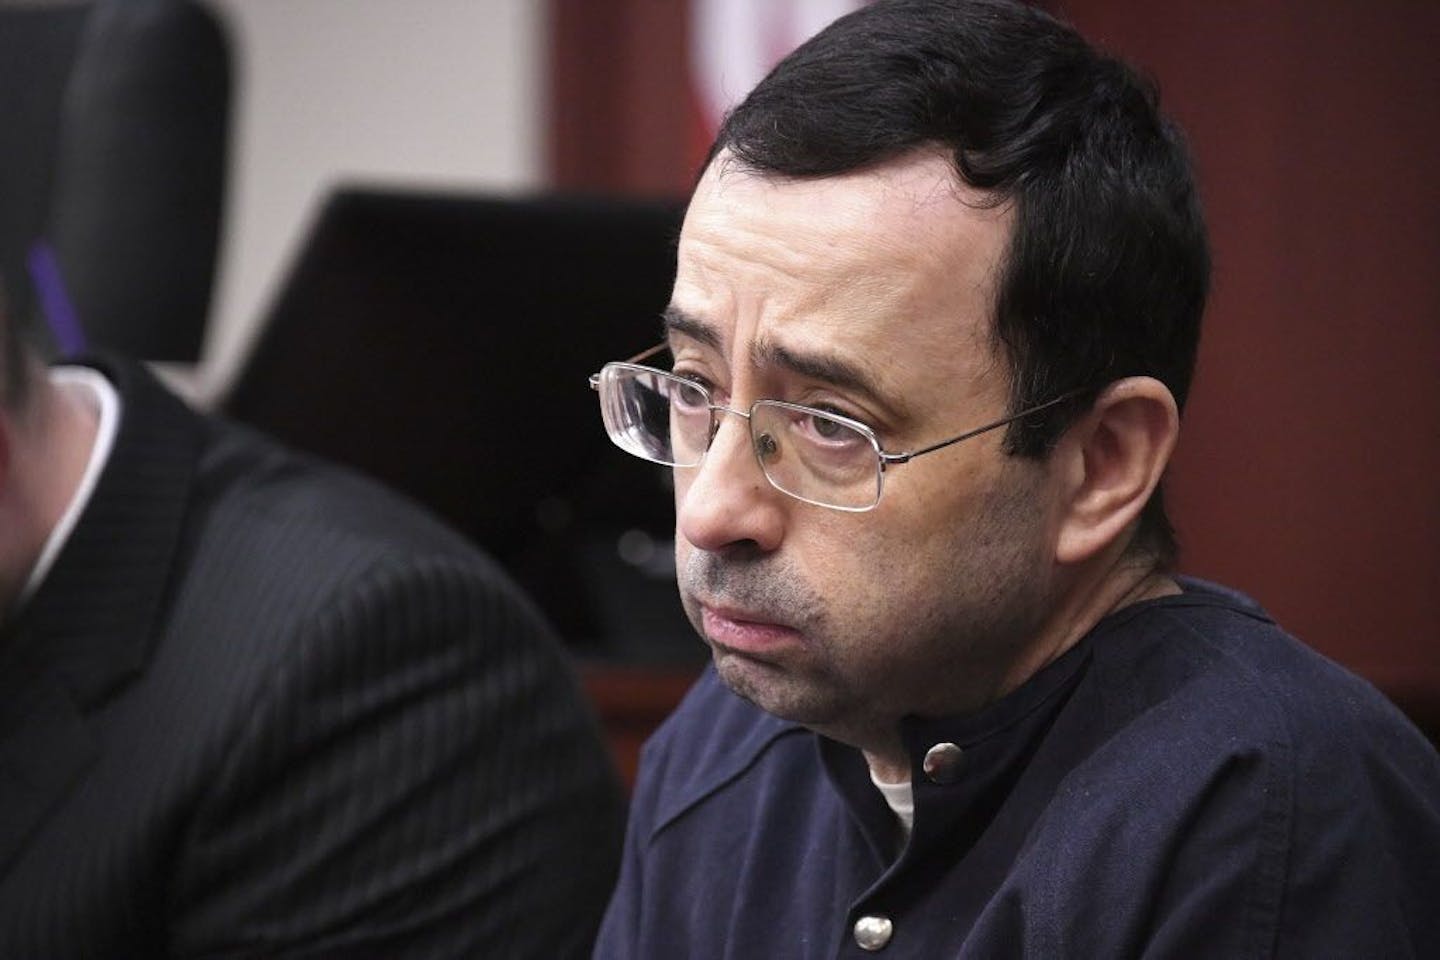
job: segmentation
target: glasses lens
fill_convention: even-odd
[[[850,510],[866,510],[878,503],[880,488],[880,463],[877,445],[872,436],[847,422],[813,409],[778,402],[760,401],[753,410],[752,432],[758,457],[769,480],[779,489],[807,502]]]
[[[707,394],[694,383],[653,369],[623,364],[608,364],[602,369],[600,380],[602,415],[611,440],[623,450],[641,458],[671,466],[693,466],[699,464],[708,443],[710,427],[710,408]]]

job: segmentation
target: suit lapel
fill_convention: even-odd
[[[0,875],[46,815],[72,788],[97,754],[88,712],[141,672],[162,627],[167,590],[177,565],[203,434],[203,421],[155,382],[142,368],[116,360],[87,361],[115,384],[121,396],[121,421],[112,452],[85,510],[45,581],[0,639],[0,803]]]
[[[32,832],[60,797],[64,797],[94,760],[97,745],[72,697],[44,676],[30,678],[22,685],[7,684],[5,715],[0,720],[0,796],[4,814],[0,818],[0,876],[4,875]]]

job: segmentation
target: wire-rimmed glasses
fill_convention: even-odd
[[[745,411],[715,403],[706,387],[681,376],[639,363],[669,347],[663,343],[625,361],[608,363],[588,380],[599,395],[603,420],[611,441],[627,453],[660,465],[684,468],[699,466],[720,426],[720,414],[732,414],[748,421],[751,447],[764,476],[774,488],[803,502],[849,512],[865,512],[878,505],[888,468],[995,429],[1071,398],[1073,392],[920,449],[901,453],[885,451],[869,426],[834,412],[778,400],[758,399]]]

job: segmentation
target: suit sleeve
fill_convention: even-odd
[[[172,890],[173,948],[177,956],[515,957],[558,958],[587,955],[613,881],[621,829],[622,799],[602,743],[559,647],[530,608],[494,570],[464,561],[447,559],[373,569],[299,630],[285,659],[264,684],[189,827]]]

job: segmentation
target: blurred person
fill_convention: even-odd
[[[1039,9],[1001,0],[881,0],[829,27],[781,63],[724,122],[688,208],[662,344],[593,377],[609,436],[626,452],[674,468],[679,592],[714,664],[644,749],[618,885],[595,952],[601,958],[908,957],[1440,957],[1440,762],[1434,749],[1378,691],[1290,637],[1249,597],[1174,572],[1175,540],[1159,493],[1192,375],[1209,274],[1208,243],[1186,150],[1146,82]]]
[[[16,321],[0,319],[0,957],[567,957],[587,955],[614,878],[623,819],[620,786],[561,649],[540,616],[495,565],[423,512],[359,476],[291,452],[246,429],[192,412],[137,364],[111,358],[47,368]]]

